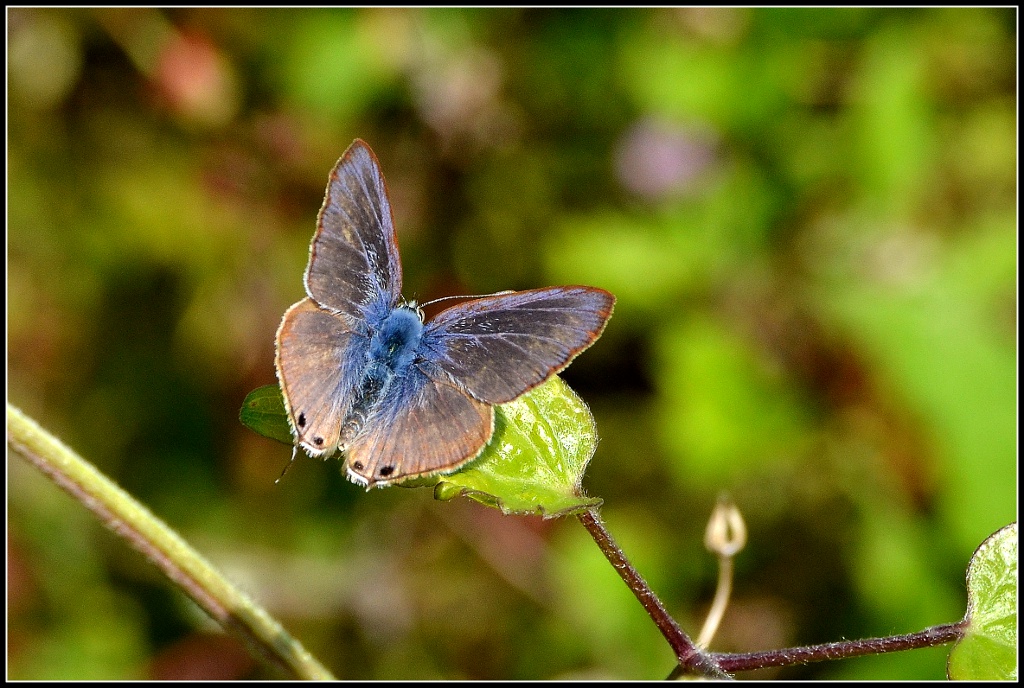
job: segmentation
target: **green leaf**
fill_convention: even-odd
[[[600,505],[601,499],[584,497],[581,487],[582,477],[597,444],[596,428],[588,406],[556,375],[546,383],[509,403],[496,407],[494,434],[479,458],[457,473],[440,477],[435,488],[435,498],[446,501],[460,495],[499,509],[506,514],[539,514],[547,518],[573,514]]]
[[[953,648],[949,657],[947,671],[950,678],[956,680],[1017,680],[1017,626],[1018,544],[1017,523],[1012,523],[993,534],[976,550],[968,570],[968,610],[964,620],[969,624],[965,635]]]
[[[293,445],[293,434],[288,419],[279,385],[267,385],[254,390],[247,395],[240,410],[239,417],[242,424],[259,434],[289,445]]]
[[[450,475],[411,479],[397,484],[403,487],[435,487],[435,498],[446,501],[461,495],[501,510],[506,514],[539,514],[549,518],[575,513],[600,505],[601,499],[584,497],[580,486],[586,467],[596,448],[597,439],[596,428],[588,407],[559,377],[555,377],[513,401],[495,408],[495,432],[479,457],[462,470]],[[278,385],[268,385],[252,391],[245,399],[239,416],[243,425],[264,436],[292,446],[293,438]]]

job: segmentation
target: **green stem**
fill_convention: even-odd
[[[330,680],[334,677],[320,664],[268,614],[240,592],[167,525],[96,469],[14,406],[7,404],[7,444],[100,518],[102,522],[156,565],[193,600],[224,628],[239,636],[263,656],[298,678]]]

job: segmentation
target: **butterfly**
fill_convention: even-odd
[[[605,290],[583,286],[562,286],[474,297],[445,309],[427,323],[419,306],[402,298],[402,272],[392,211],[380,165],[369,146],[357,138],[332,170],[310,250],[304,281],[307,296],[287,309],[277,333],[275,366],[295,442],[312,456],[327,458],[341,451],[348,479],[369,488],[417,476],[451,473],[480,455],[494,431],[494,406],[510,402],[558,373],[599,337],[612,313],[615,297]]]

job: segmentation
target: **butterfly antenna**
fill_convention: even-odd
[[[293,450],[292,454],[291,459],[286,465],[282,471],[281,475],[275,480],[275,484],[279,484],[284,477],[287,472],[294,462],[296,458],[297,452],[297,445],[293,445]]]
[[[477,295],[461,295],[441,297],[418,305],[420,308],[434,304],[445,300],[464,299],[472,299],[481,298],[489,296],[493,296],[509,294],[515,292],[512,290],[507,290],[489,294]]]

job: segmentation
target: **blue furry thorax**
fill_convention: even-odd
[[[416,354],[423,330],[423,323],[417,310],[406,306],[399,306],[390,312],[372,336],[368,353],[371,362],[379,364],[393,372],[400,372],[412,362]]]

